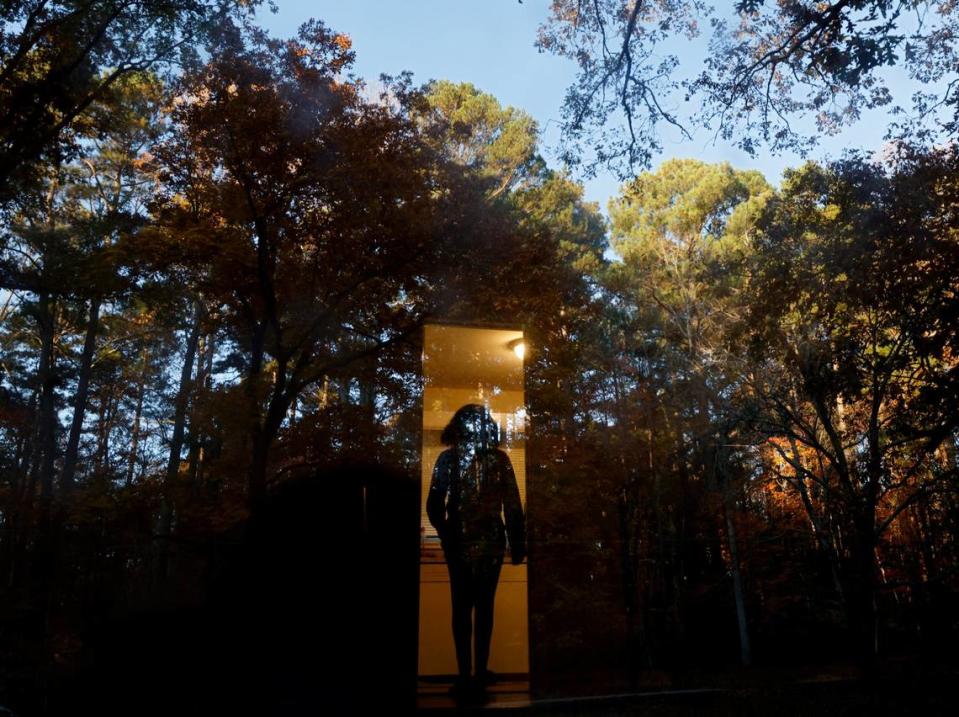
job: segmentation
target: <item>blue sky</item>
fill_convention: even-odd
[[[574,65],[565,59],[539,52],[534,45],[538,26],[548,15],[550,0],[442,0],[277,0],[279,12],[272,15],[266,8],[259,10],[259,21],[277,36],[292,36],[300,24],[311,17],[323,20],[328,26],[351,37],[356,54],[355,73],[373,83],[381,73],[396,74],[408,69],[418,83],[433,79],[465,80],[496,96],[504,104],[523,108],[539,121],[547,156],[551,159],[548,147],[558,140],[557,124],[565,91],[574,76]],[[663,154],[657,162],[672,157],[691,157],[713,162],[726,160],[738,168],[760,169],[772,183],[779,181],[783,168],[799,164],[803,159],[795,155],[750,157],[729,144],[715,143],[703,132],[690,141],[666,135]],[[885,121],[878,113],[835,137],[826,138],[812,157],[836,156],[849,146],[875,151],[881,147]],[[617,194],[620,181],[607,173],[585,182],[587,197],[605,209],[608,199]],[[703,42],[678,44],[669,50],[678,55],[687,71],[695,71],[701,61]]]

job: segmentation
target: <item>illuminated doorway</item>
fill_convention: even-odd
[[[423,368],[424,382],[421,511],[420,590],[418,670],[421,677],[453,676],[458,672],[451,626],[452,616],[449,575],[439,539],[426,514],[426,503],[434,466],[445,447],[440,440],[442,432],[458,409],[468,404],[479,404],[485,407],[499,426],[501,448],[508,456],[512,464],[524,509],[526,505],[526,467],[525,460],[526,420],[524,385],[524,336],[521,330],[500,329],[433,324],[424,328]],[[507,552],[500,574],[496,595],[489,668],[502,676],[527,676],[529,671],[527,564],[512,565]]]

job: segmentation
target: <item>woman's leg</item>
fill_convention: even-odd
[[[447,555],[447,562],[450,579],[450,584],[452,604],[452,628],[459,676],[461,681],[469,681],[471,670],[472,612],[474,600],[473,579],[471,567],[467,561],[457,557]]]
[[[476,564],[475,587],[476,630],[475,653],[475,665],[477,678],[482,679],[487,669],[493,625],[495,594],[503,558],[499,556],[487,558]]]

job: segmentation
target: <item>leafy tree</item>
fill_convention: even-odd
[[[88,316],[83,346],[78,365],[73,415],[65,451],[61,480],[64,490],[69,490],[74,481],[92,366],[95,357],[101,307],[105,301],[119,298],[130,289],[130,282],[118,276],[117,245],[121,237],[134,232],[144,221],[148,194],[152,188],[152,179],[145,166],[145,155],[161,134],[163,125],[159,115],[163,89],[155,75],[129,73],[117,81],[92,105],[85,134],[83,153],[75,167],[75,177],[68,190],[82,214],[73,218],[75,226],[86,235],[87,251],[94,253],[91,262],[98,270],[85,289],[88,294]]]
[[[676,425],[671,432],[682,481],[693,475],[721,491],[743,662],[750,662],[750,647],[733,512],[736,476],[743,477],[743,469],[727,446],[734,443],[738,420],[731,399],[739,382],[735,364],[724,357],[724,338],[736,314],[736,297],[742,286],[741,264],[748,252],[750,230],[773,192],[760,173],[735,171],[728,165],[711,165],[693,160],[669,160],[656,173],[644,173],[623,188],[622,197],[611,203],[612,245],[624,260],[611,268],[608,285],[621,302],[627,352],[635,352],[633,374],[628,378],[644,408]],[[628,473],[623,510],[632,517],[625,524],[633,530],[631,548],[634,552],[640,535],[637,524],[644,497],[638,469]],[[654,420],[644,420],[652,452]]]
[[[48,161],[62,160],[73,144],[72,132],[87,110],[125,76],[148,71],[158,71],[178,61],[189,60],[211,32],[219,31],[226,20],[245,14],[257,3],[246,0],[105,0],[91,3],[84,0],[16,0],[4,3],[0,17],[0,204],[9,200],[20,182],[32,178],[44,156]]]
[[[20,585],[31,570],[38,590],[49,601],[66,521],[78,502],[73,494],[79,466],[101,477],[109,458],[110,435],[117,424],[117,392],[122,390],[107,367],[116,367],[116,345],[123,341],[119,333],[110,336],[114,344],[101,340],[130,295],[132,284],[122,271],[117,249],[120,238],[142,225],[145,182],[142,161],[145,148],[154,140],[160,127],[157,117],[161,89],[154,76],[127,74],[89,108],[74,163],[47,167],[42,195],[34,186],[8,205],[7,223],[0,237],[0,283],[19,314],[6,337],[23,353],[35,379],[25,386],[8,383],[8,388],[21,391],[18,401],[33,414],[32,424],[18,439],[32,448],[20,454],[16,467],[7,474],[10,490],[3,512],[11,517],[5,574]],[[100,410],[89,460],[82,462],[83,436],[90,433],[87,420],[92,397]],[[70,415],[67,431],[61,424],[61,416]]]
[[[424,88],[429,111],[425,119],[439,130],[437,149],[459,165],[472,170],[489,182],[489,197],[493,199],[512,190],[536,171],[541,162],[536,151],[538,139],[536,122],[526,112],[510,107],[503,108],[495,97],[479,90],[471,84],[446,81],[434,81]]]
[[[884,69],[901,65],[924,89],[912,98],[916,114],[933,116],[942,105],[955,114],[956,14],[951,2],[934,1],[838,0],[831,2],[742,0],[717,9],[699,0],[654,0],[650,2],[557,0],[540,31],[539,47],[576,61],[578,77],[568,92],[564,108],[564,144],[568,158],[613,167],[624,177],[648,165],[662,147],[658,131],[663,122],[690,136],[692,126],[704,128],[754,154],[765,146],[774,151],[809,148],[816,140],[793,127],[792,120],[803,115],[816,118],[818,134],[830,134],[858,119],[865,109],[892,105],[894,101]],[[697,38],[707,22],[712,32],[704,70],[682,68],[680,58],[668,45]],[[945,117],[935,129],[954,133],[955,117]],[[674,101],[682,95],[700,109],[685,112]]]
[[[798,494],[824,549],[838,553],[833,559],[841,578],[850,621],[863,656],[870,660],[877,650],[876,599],[879,581],[877,560],[890,529],[917,503],[935,504],[954,489],[956,465],[942,449],[954,445],[956,428],[956,305],[950,278],[957,271],[954,218],[948,208],[955,192],[954,152],[943,151],[928,155],[908,155],[889,168],[856,157],[826,168],[811,164],[788,175],[781,196],[768,206],[752,261],[746,330],[760,363],[752,381],[762,407],[758,422],[761,432],[776,439],[770,444],[790,485]]]
[[[280,42],[257,32],[235,37],[199,71],[185,79],[173,117],[175,137],[160,151],[168,189],[156,209],[163,231],[200,283],[193,288],[218,308],[228,329],[233,366],[241,373],[246,417],[244,432],[249,452],[248,493],[254,506],[265,495],[270,450],[296,398],[335,369],[360,361],[410,333],[420,319],[436,259],[437,213],[435,168],[409,117],[412,96],[400,85],[393,89],[392,102],[366,103],[358,82],[343,77],[354,57],[347,37],[330,32],[320,22],[304,25],[296,41]]]

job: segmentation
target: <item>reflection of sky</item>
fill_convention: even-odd
[[[471,82],[496,96],[502,103],[524,109],[537,118],[547,147],[558,143],[557,121],[567,87],[573,81],[575,68],[570,61],[537,51],[534,45],[538,26],[549,14],[550,0],[499,0],[490,3],[473,0],[416,0],[412,3],[387,0],[282,0],[277,16],[261,9],[259,20],[276,33],[290,36],[305,19],[316,16],[335,30],[351,35],[357,55],[356,73],[373,84],[382,72],[395,75],[409,69],[418,83],[437,78]],[[737,168],[761,170],[772,183],[777,182],[784,168],[800,164],[802,158],[792,154],[775,157],[765,153],[753,158],[735,148],[731,142],[715,141],[707,131],[695,132],[693,141],[685,141],[677,132],[662,128],[664,153],[653,162],[672,157],[693,157],[712,162],[728,161]],[[824,138],[812,157],[838,156],[844,149],[857,147],[873,153],[881,148],[888,118],[886,108],[865,112],[861,120],[838,135]],[[698,74],[710,35],[704,22],[704,35],[692,42],[680,38],[663,46],[662,53],[679,56],[685,74]],[[604,171],[586,183],[587,197],[606,209],[606,201],[618,192],[619,180]],[[917,86],[895,67],[883,73],[897,101],[906,102]],[[691,112],[680,97],[665,99],[667,108],[683,116]],[[817,135],[811,118],[792,117],[795,128]],[[721,9],[732,6],[731,0],[722,0],[714,4]]]

